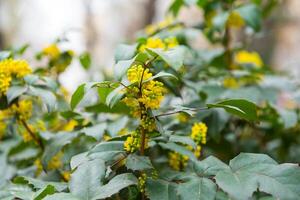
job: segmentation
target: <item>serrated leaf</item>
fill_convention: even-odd
[[[196,144],[191,138],[191,137],[186,136],[172,135],[171,135],[169,139],[170,142],[175,142],[183,144],[186,144],[193,147],[195,149],[197,145]]]
[[[111,92],[110,93],[107,97],[106,100],[106,105],[110,107],[111,108],[120,101],[121,97],[122,98],[124,94],[122,91],[123,87],[124,88],[123,86],[119,86],[119,87],[115,89]]]
[[[215,198],[217,188],[214,182],[206,178],[193,178],[192,180],[185,183],[179,184],[178,189],[178,193],[180,197],[180,199],[185,200],[197,199],[214,200]]]
[[[129,154],[129,156],[127,157],[125,165],[126,165],[127,169],[136,170],[140,171],[148,169],[152,169],[153,167],[149,158],[145,156],[139,156],[135,154]]]
[[[145,189],[147,197],[151,200],[177,200],[179,199],[176,192],[176,184],[162,180],[156,180],[149,178],[148,178],[146,182],[146,187]]]
[[[162,148],[177,152],[183,155],[189,156],[188,157],[192,160],[196,160],[196,158],[194,154],[185,147],[172,142],[166,143],[164,143],[160,142],[159,144]]]
[[[218,159],[212,156],[209,156],[209,157],[201,161],[195,161],[194,164],[194,169],[196,173],[200,176],[204,176],[208,177],[214,175],[215,175],[220,171],[226,170],[230,168],[224,163]]]
[[[230,197],[234,199],[243,200],[250,199],[253,193],[258,190],[262,192],[268,193],[277,198],[282,200],[297,199],[300,195],[300,171],[299,167],[295,164],[282,164],[278,165],[275,161],[266,155],[246,153],[242,153],[229,162],[230,170],[226,170],[218,172],[215,178],[218,186],[224,191],[229,194]]]
[[[92,200],[101,185],[103,185],[103,180],[105,176],[106,169],[104,161],[100,159],[96,159],[86,162],[85,162],[78,166],[75,172],[72,173],[69,185],[70,191],[72,195],[74,195],[82,200]]]
[[[207,104],[208,108],[222,108],[226,110],[227,112],[238,116],[244,119],[251,121],[256,121],[257,119],[257,108],[255,104],[247,100],[241,99],[228,99],[230,100],[225,100],[217,103],[215,104]]]
[[[97,145],[90,150],[89,153],[89,154],[101,152],[112,151],[124,151],[124,142],[122,141],[109,141],[107,142],[102,142]]]
[[[99,188],[98,189],[96,193],[92,199],[94,200],[99,199],[104,199],[110,197],[114,194],[118,193],[121,190],[132,185],[137,185],[138,181],[136,177],[133,174],[129,173],[124,173],[126,174],[121,174],[116,176],[110,180],[107,184],[102,186]]]
[[[71,98],[71,100],[70,105],[72,110],[77,106],[84,96],[85,92],[85,84],[81,84],[76,90],[73,94]]]

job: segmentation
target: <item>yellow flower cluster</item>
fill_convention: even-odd
[[[17,60],[9,59],[5,59],[1,61],[0,62],[0,95],[4,94],[5,95],[9,87],[13,77],[22,78],[27,75],[31,73],[32,71],[28,63],[24,60]]]
[[[56,44],[52,44],[48,46],[43,49],[43,53],[48,56],[52,59],[57,59],[59,57],[60,53],[60,51]]]
[[[68,182],[70,180],[71,176],[71,175],[70,171],[64,171],[61,173],[61,177],[62,176],[64,180]]]
[[[263,66],[263,62],[260,56],[257,52],[250,52],[246,51],[242,50],[244,51],[238,51],[235,55],[235,62],[240,65],[249,64],[253,65],[254,67],[261,68]]]
[[[28,100],[21,100],[17,103],[19,104],[13,104],[10,109],[12,113],[13,113],[17,116],[18,120],[26,121],[31,117],[32,113],[32,101]]]
[[[151,37],[147,39],[145,44],[142,44],[139,49],[142,53],[143,52],[147,49],[145,48],[160,49],[166,50],[178,46],[178,42],[176,38],[177,37],[170,37],[163,40],[159,38],[153,37]]]
[[[53,170],[61,168],[63,165],[62,161],[61,160],[63,156],[63,154],[61,151],[59,152],[54,156],[51,159],[48,164],[47,169],[49,170]]]
[[[65,131],[73,131],[74,129],[78,124],[79,123],[75,120],[72,119],[69,121],[64,125],[63,124],[62,130]]]
[[[142,194],[145,190],[145,184],[147,179],[147,175],[144,173],[143,173],[139,176],[138,181],[138,187],[141,193],[142,191]]]
[[[207,130],[208,129],[205,123],[199,122],[201,123],[194,123],[193,127],[192,128],[191,137],[198,145],[202,144],[206,144],[206,140]]]
[[[240,28],[244,26],[245,25],[245,21],[244,20],[241,16],[237,11],[232,11],[229,16],[227,20],[227,26],[236,28]]]
[[[154,118],[151,118],[146,115],[145,115],[143,116],[142,117],[141,122],[141,126],[146,130],[150,132],[154,131],[156,129],[156,125],[155,120]]]
[[[175,170],[178,171],[182,170],[187,164],[189,159],[188,156],[179,154],[180,153],[174,152],[169,152],[168,157],[169,157],[168,162],[169,162],[169,166]]]
[[[152,73],[150,73],[148,69],[143,68],[142,65],[134,65],[129,69],[127,73],[127,77],[131,84],[126,90],[127,90],[126,96],[123,100],[126,105],[133,108],[133,115],[137,117],[141,114],[141,111],[137,110],[138,108],[139,110],[139,105],[140,103],[144,104],[145,108],[148,109],[155,109],[159,108],[160,104],[161,100],[162,101],[165,90],[162,83],[161,82],[152,80],[145,82],[144,81],[152,77]],[[144,82],[141,86],[141,93],[139,89],[140,82]]]
[[[133,131],[129,137],[128,136],[125,142],[124,143],[124,148],[127,152],[132,153],[134,152],[140,148],[141,142],[140,137],[137,131],[134,131],[134,133]]]
[[[29,142],[34,140],[33,136],[30,134],[36,134],[40,131],[45,131],[46,129],[44,122],[40,120],[38,120],[34,125],[32,124],[28,124],[28,128],[30,129],[32,133],[29,133],[27,129],[23,128],[20,131],[23,138],[24,143],[25,142]],[[37,135],[36,137],[38,137]]]
[[[173,24],[174,22],[174,18],[172,16],[168,16],[167,18],[162,21],[156,24],[153,24],[149,25],[145,28],[145,32],[149,35],[153,34],[158,31],[167,27]]]

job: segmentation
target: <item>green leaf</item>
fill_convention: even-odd
[[[164,77],[171,77],[176,79],[178,78],[174,75],[173,74],[161,71],[162,72],[160,72],[157,74],[148,79],[143,81],[143,83],[145,83],[149,81],[153,80],[157,78]]]
[[[90,68],[91,64],[91,58],[89,53],[87,52],[82,53],[79,57],[79,60],[84,69],[86,69],[86,70]]]
[[[243,200],[250,199],[253,193],[258,190],[269,194],[281,200],[296,199],[300,196],[300,170],[298,165],[294,164],[282,164],[278,165],[275,161],[266,155],[246,153],[242,153],[231,160],[229,165],[230,169],[218,172],[215,178],[218,186],[224,191],[229,194],[230,198]]]
[[[103,184],[103,180],[105,176],[106,169],[104,161],[100,159],[97,159],[86,162],[85,162],[78,166],[75,172],[72,173],[69,185],[70,191],[71,193],[82,200],[89,200],[94,198],[96,192],[99,191],[99,187]]]
[[[216,191],[217,188],[214,182],[209,179],[205,178],[193,178],[192,180],[182,184],[179,184],[178,189],[178,193],[181,198],[179,199],[185,200],[198,199],[213,200],[215,199]]]
[[[56,104],[56,97],[51,91],[44,89],[36,87],[31,86],[30,85],[29,90],[32,95],[40,97],[46,105],[48,112],[51,112],[55,110]]]
[[[33,200],[41,200],[48,195],[54,194],[55,193],[55,189],[52,185],[48,185],[46,186],[35,193]]]
[[[38,76],[33,74],[28,74],[30,75],[26,75],[24,78],[24,80],[27,84],[31,85],[34,85],[39,79],[39,77]]]
[[[209,157],[201,161],[195,161],[194,164],[194,169],[196,173],[200,176],[204,176],[208,177],[214,175],[216,175],[219,171],[223,171],[229,169],[229,167],[224,163],[218,159],[212,156],[209,156]]]
[[[85,84],[81,84],[76,90],[73,94],[71,98],[71,100],[70,105],[72,110],[75,110],[73,109],[77,106],[84,96],[85,92]]]
[[[260,9],[254,4],[245,4],[245,5],[238,8],[236,10],[246,22],[247,24],[248,25],[256,31],[259,31],[261,26],[261,21],[262,17]]]
[[[101,152],[112,151],[124,151],[124,146],[123,141],[109,141],[105,142],[102,142],[98,144],[90,150],[89,154]]]
[[[0,51],[0,61],[8,58],[12,55],[10,51]]]
[[[147,49],[150,53],[154,53],[154,54],[159,56],[170,66],[174,69],[177,70],[183,65],[184,57],[185,57],[186,49],[184,46],[179,46],[174,48],[173,48],[166,51],[159,49]]]
[[[251,121],[256,121],[257,119],[257,108],[255,104],[249,101],[242,99],[228,99],[230,100],[225,100],[217,103],[215,104],[207,104],[208,108],[222,108],[224,109],[229,113],[236,115],[244,119]]]
[[[127,169],[136,170],[140,171],[148,169],[152,169],[153,167],[149,158],[145,156],[139,156],[135,154],[129,154],[129,155],[126,160],[126,164]]]
[[[119,86],[119,87],[115,89],[111,92],[110,93],[107,97],[106,100],[106,105],[110,107],[111,108],[118,103],[123,96],[125,94],[122,91],[123,87],[124,88],[123,86]]]
[[[114,107],[110,108],[110,107],[102,103],[97,104],[92,106],[89,106],[85,108],[87,112],[98,113],[111,113],[126,114],[126,115],[131,112],[130,111],[129,107],[125,104],[121,102],[119,102],[115,104]]]
[[[135,61],[144,62],[147,60],[148,56],[146,53],[138,53],[135,57],[127,60],[121,60],[117,61],[116,65],[114,67],[114,76],[116,80],[121,80],[124,75],[125,75],[127,71],[132,65]]]
[[[19,184],[27,184],[33,186],[34,189],[41,189],[47,186],[47,185],[51,185],[58,191],[62,191],[66,189],[67,188],[67,184],[66,183],[58,182],[45,181],[29,177],[23,176],[19,177],[16,177],[13,181],[14,183]]]
[[[151,200],[177,200],[179,199],[177,195],[176,188],[176,184],[162,180],[156,180],[149,178],[146,181],[146,187],[145,189],[147,197]]]
[[[73,133],[60,132],[58,133],[57,133],[51,138],[47,141],[47,144],[43,153],[42,160],[43,165],[46,167],[48,164],[48,163],[52,158],[55,155],[66,145],[72,142],[72,140],[78,136],[78,133],[72,132]]]
[[[97,140],[100,140],[102,137],[106,129],[107,125],[106,123],[100,123],[95,125],[94,125],[90,127],[86,127],[80,130],[80,132],[82,132],[89,136],[93,137]]]
[[[174,1],[169,8],[169,12],[170,12],[175,16],[177,16],[181,8],[184,4],[184,1],[182,0],[174,0]]]
[[[12,88],[11,86],[7,92],[6,97],[7,95],[7,100],[9,104],[15,99],[26,92],[27,91],[27,87],[21,86],[12,86]]]
[[[126,174],[121,174],[116,176],[110,180],[107,184],[102,186],[99,188],[98,189],[96,193],[92,199],[94,200],[99,199],[104,199],[110,197],[114,194],[118,193],[121,190],[132,185],[137,185],[138,181],[136,177],[133,174],[129,173],[124,173]]]
[[[80,200],[82,199],[78,198],[75,196],[69,193],[57,193],[55,194],[46,196],[44,199],[45,200]]]
[[[135,55],[137,44],[130,45],[126,44],[120,44],[117,48],[115,54],[115,59],[117,62],[121,60],[127,60],[131,59]]]
[[[186,144],[193,147],[195,149],[197,145],[196,144],[191,138],[192,137],[187,136],[171,135],[169,139],[170,142],[174,142],[184,144]]]

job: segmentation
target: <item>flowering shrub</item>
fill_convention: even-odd
[[[134,44],[123,44],[118,47],[115,55],[116,63],[113,77],[106,77],[105,81],[96,81],[85,83],[79,86],[71,97],[59,82],[60,74],[73,62],[80,62],[86,70],[92,63],[87,52],[77,56],[73,51],[59,49],[61,39],[46,47],[36,55],[37,62],[43,63],[33,70],[27,62],[19,59],[27,47],[0,52],[0,133],[1,137],[0,154],[0,199],[44,199],[48,200],[67,199],[73,200],[120,199],[218,199],[300,199],[300,170],[297,164],[278,164],[271,156],[280,161],[295,162],[299,157],[299,135],[294,134],[298,131],[299,112],[296,107],[297,97],[290,99],[294,103],[278,107],[277,98],[282,91],[297,90],[297,87],[283,88],[276,84],[279,80],[291,85],[293,80],[287,77],[278,75],[266,66],[258,53],[237,45],[232,39],[234,31],[254,34],[260,30],[261,21],[264,15],[276,1],[200,1],[174,0],[169,11],[175,16],[169,17],[164,21],[147,27]],[[182,6],[195,4],[203,11],[205,20],[201,26],[189,27],[181,22],[176,21],[176,17]],[[189,34],[191,30],[204,35],[211,43],[218,44],[221,48],[203,50],[195,48]]]

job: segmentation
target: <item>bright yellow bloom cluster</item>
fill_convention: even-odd
[[[60,53],[60,51],[56,44],[52,44],[48,46],[43,49],[43,53],[48,56],[52,59],[57,59],[59,57]]]
[[[147,177],[146,173],[143,173],[139,176],[138,181],[138,187],[141,193],[142,191],[142,194],[145,190],[145,185],[147,178]]]
[[[254,66],[259,68],[263,66],[263,62],[260,56],[257,52],[250,52],[246,51],[242,50],[244,51],[238,51],[235,55],[235,61],[236,63],[241,65],[246,64],[250,64]]]
[[[74,129],[78,124],[79,123],[75,120],[72,119],[66,123],[63,127],[62,130],[65,131],[73,131]]]
[[[7,110],[0,110],[0,139],[4,136],[6,129],[6,125],[5,121],[8,115],[8,114]]]
[[[62,161],[61,160],[63,156],[63,154],[61,151],[59,152],[54,156],[51,159],[48,164],[47,169],[52,170],[58,169],[62,167],[63,165]]]
[[[134,131],[134,133],[133,131],[129,137],[128,136],[125,142],[124,143],[124,148],[127,152],[132,153],[134,152],[140,148],[141,142],[140,137],[137,131]]]
[[[155,109],[159,108],[160,104],[161,100],[162,101],[165,90],[162,83],[161,82],[152,80],[145,82],[144,81],[152,77],[152,73],[149,72],[149,69],[145,69],[140,65],[134,65],[128,70],[127,75],[128,80],[133,84],[127,88],[127,92],[126,96],[123,100],[125,104],[134,109],[134,116],[139,117],[140,112],[135,109],[138,109],[140,103],[144,104],[145,108]],[[143,83],[141,88],[141,92],[139,91],[139,87],[141,80]],[[133,83],[138,83],[136,84]]]
[[[239,84],[236,78],[232,77],[226,77],[223,81],[223,85],[225,88],[229,88],[234,89],[239,88]]]
[[[142,116],[141,122],[141,126],[146,130],[150,132],[154,131],[156,128],[156,123],[154,118],[151,118],[146,115]]]
[[[146,43],[141,45],[139,49],[142,53],[143,52],[147,49],[145,48],[160,49],[166,50],[178,46],[178,42],[176,37],[173,37],[167,38],[163,40],[159,38],[153,37],[151,37],[147,39]]]
[[[244,20],[241,16],[237,11],[232,11],[229,16],[227,20],[227,26],[231,27],[240,28],[244,26],[245,25],[245,21]]]
[[[180,153],[174,152],[169,152],[168,157],[170,158],[168,159],[169,165],[170,167],[177,171],[179,171],[185,167],[186,167],[187,164],[189,159],[188,156],[179,154]]]
[[[7,59],[0,61],[0,95],[5,94],[6,94],[7,91],[9,87],[13,77],[22,78],[32,72],[32,70],[29,65],[25,60],[20,60]]]
[[[68,182],[70,180],[71,176],[71,175],[70,171],[64,171],[61,173],[61,177],[62,176],[64,180]]]
[[[13,104],[10,109],[12,113],[16,114],[18,119],[26,121],[27,120],[31,117],[32,113],[32,101],[28,100],[21,100],[17,103],[19,104]]]
[[[167,18],[162,21],[156,24],[153,24],[149,25],[145,28],[145,32],[149,35],[150,35],[158,31],[159,30],[163,29],[173,24],[174,22],[174,18],[172,16],[168,16]]]
[[[198,145],[202,144],[206,144],[206,137],[208,128],[207,127],[205,123],[199,122],[201,123],[194,123],[193,127],[192,128],[191,137]]]

